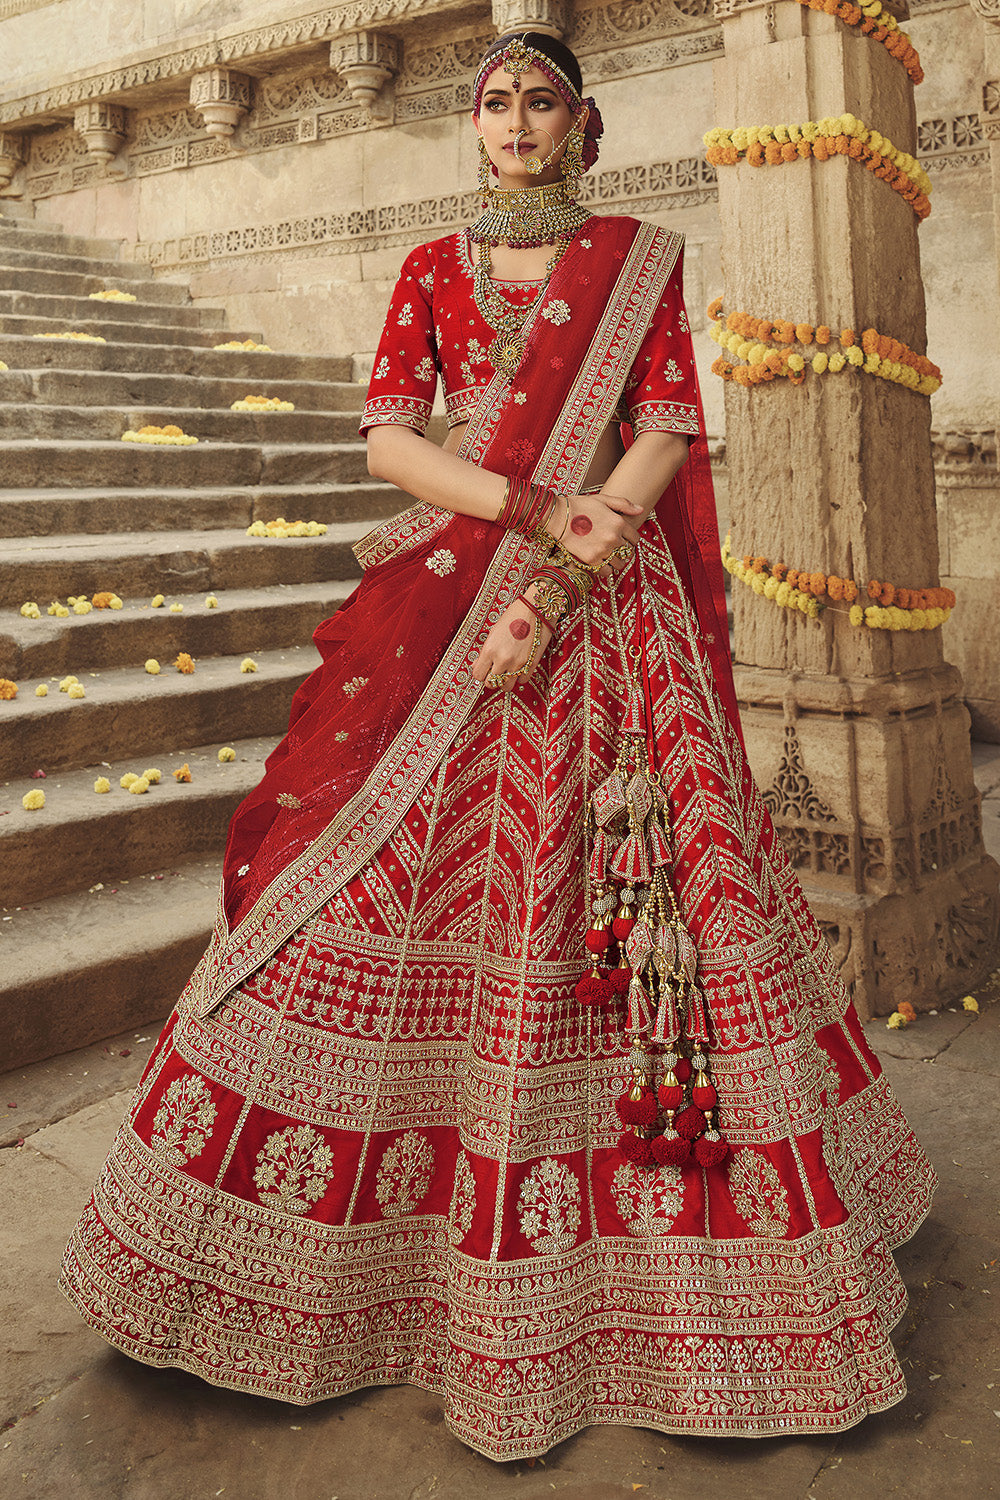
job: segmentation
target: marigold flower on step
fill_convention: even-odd
[[[110,780],[106,777],[98,777],[94,783],[93,789],[96,794],[106,794],[111,792],[111,785]]]
[[[39,789],[35,789],[25,794],[22,798],[22,807],[28,811],[41,810],[45,805],[45,793]]]
[[[123,303],[135,303],[138,299],[134,294],[116,289],[105,289],[88,294],[88,300],[94,300]]]
[[[162,774],[158,768],[147,768],[142,774],[148,785],[157,785],[161,782]]]
[[[130,772],[126,772],[121,776],[119,785],[124,789],[128,790],[132,783],[138,779],[136,773]]]
[[[98,609],[110,608],[111,601],[115,596],[109,591],[101,591],[93,595],[91,601],[94,607]]]
[[[192,778],[190,769],[187,762],[181,767],[173,770],[172,775],[175,781],[179,783],[190,783]]]
[[[909,1024],[907,1018],[898,1011],[894,1011],[888,1018],[886,1024],[889,1029],[903,1029]]]
[[[160,664],[156,659],[150,658],[144,664],[144,671],[150,675],[159,675],[161,670]]]
[[[908,1023],[916,1020],[917,1016],[916,1012],[912,1004],[907,1001],[902,1001],[897,1006],[898,1013],[904,1016]]]
[[[235,761],[236,757],[235,749],[229,746],[220,748],[217,754],[217,758],[220,763],[226,763]]]
[[[17,696],[18,688],[16,682],[4,678],[0,680],[0,700],[11,701]]]
[[[73,613],[79,616],[82,616],[92,612],[93,606],[88,600],[80,598],[72,606]]]
[[[48,696],[49,689],[47,683],[40,683],[35,690],[35,696],[39,698]]]
[[[145,777],[136,777],[130,784],[127,790],[131,794],[140,795],[146,793],[149,788],[149,783]]]
[[[218,598],[213,594],[209,594],[205,600],[205,608],[214,609],[218,607]]]
[[[36,619],[41,617],[41,612],[37,602],[30,601],[23,604],[20,609],[20,613],[22,617]]]
[[[262,343],[258,343],[251,339],[242,341],[232,340],[212,346],[216,350],[227,350],[261,352],[272,352],[270,347]]]
[[[183,612],[183,604],[180,602],[175,601],[169,605],[169,612],[174,613],[178,613]]]
[[[68,698],[76,700],[83,699],[86,695],[84,686],[81,683],[77,682],[69,686],[67,692]]]
[[[977,1000],[970,995],[963,997],[961,1003],[964,1010],[978,1014],[979,1012],[979,1006]]]
[[[9,367],[4,361],[0,360],[0,373],[7,372],[9,371]]]
[[[163,606],[165,602],[165,596],[161,593],[157,593],[151,600],[151,608],[159,608]]]
[[[79,680],[75,675],[68,675],[61,680],[59,684],[59,692],[67,692],[71,686],[77,684]]]
[[[188,653],[180,652],[173,663],[178,672],[189,675],[195,671],[195,663],[193,658]]]
[[[241,673],[247,674],[257,672],[258,666],[256,662],[253,658],[247,657],[242,660],[240,668]]]

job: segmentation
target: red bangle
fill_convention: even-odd
[[[520,594],[516,597],[515,602],[519,602],[525,605],[538,620],[545,624],[547,628],[552,629],[553,627],[551,622],[524,594]]]
[[[528,535],[540,529],[554,508],[558,498],[557,493],[531,483],[525,479],[510,477],[507,481],[503,500],[496,519],[497,524],[509,530],[516,530]]]

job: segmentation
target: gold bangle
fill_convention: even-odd
[[[559,543],[569,525],[571,512],[570,507],[570,500],[568,495],[562,495],[566,505],[566,515],[564,523],[559,535],[554,539]]]

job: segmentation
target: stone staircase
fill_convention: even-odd
[[[215,343],[261,335],[227,329],[224,312],[192,306],[188,291],[118,259],[114,242],[77,239],[29,220],[0,219],[0,384],[0,676],[18,681],[18,697],[0,704],[0,1052],[7,1068],[67,1050],[164,1016],[207,942],[214,916],[221,851],[229,817],[260,776],[263,758],[284,730],[292,693],[318,661],[310,633],[351,592],[359,571],[350,544],[399,505],[398,491],[370,480],[356,429],[364,391],[351,381],[349,359],[213,350]],[[282,516],[327,523],[322,538],[258,539],[245,535],[250,522]],[[201,440],[195,448],[153,447],[120,441],[124,430],[173,422]],[[50,602],[106,590],[120,595],[125,607],[58,619],[45,613]],[[295,413],[233,413],[230,403],[253,392],[293,401]],[[120,789],[119,777],[152,766],[162,770],[162,782],[140,797]],[[105,344],[36,339],[33,335],[67,329],[103,336]],[[135,304],[94,302],[89,292],[116,288],[136,294]],[[78,676],[87,696],[73,701],[57,685],[68,673]],[[36,788],[46,792],[44,809],[25,812],[21,798]],[[182,650],[197,662],[194,675],[180,675],[171,664]],[[94,779],[103,773],[112,781],[111,794],[95,794]],[[170,773],[187,762],[192,781],[178,784]],[[25,601],[38,602],[41,619],[20,616]],[[223,745],[236,750],[235,762],[217,761]],[[151,656],[163,666],[159,677],[143,670]],[[258,663],[253,675],[239,670],[248,655]],[[150,608],[156,593],[166,595],[167,607]]]

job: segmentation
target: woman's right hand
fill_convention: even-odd
[[[644,515],[643,508],[624,498],[599,493],[564,497],[569,501],[569,521],[563,505],[557,505],[545,528],[570,553],[581,561],[592,566],[605,563],[617,547],[624,543],[634,548],[638,541],[638,531],[630,518]]]

